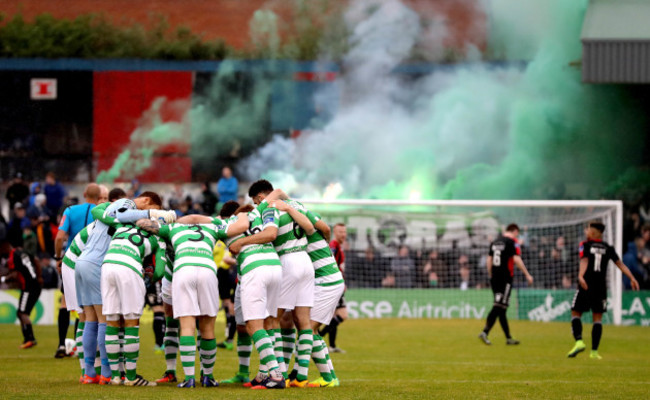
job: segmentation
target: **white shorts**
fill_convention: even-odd
[[[312,262],[306,252],[296,252],[283,255],[280,258],[283,276],[279,302],[277,307],[287,310],[292,310],[296,307],[313,307],[314,301],[314,271]]]
[[[241,284],[237,284],[235,291],[234,298],[234,302],[235,320],[237,325],[245,325],[245,320],[244,320],[242,307],[241,300]]]
[[[254,269],[242,276],[239,284],[241,287],[241,305],[244,321],[257,320],[264,319],[269,316],[277,317],[278,302],[278,298],[283,275],[282,267],[278,266],[262,266]]]
[[[218,280],[216,276],[216,272],[208,268],[203,267],[185,266],[174,272],[172,283],[174,319],[185,316],[206,316],[215,317],[219,309]]]
[[[64,290],[64,294],[66,303],[66,307],[68,311],[75,311],[78,313],[83,313],[83,308],[78,305],[77,298],[75,278],[75,270],[66,265],[62,263],[61,265],[62,275],[62,281]]]
[[[101,266],[101,287],[103,308],[103,312],[107,319],[113,321],[117,320],[121,314],[127,319],[138,319],[142,314],[144,306],[146,290],[143,278],[137,273],[129,267],[117,264],[106,263]]]
[[[329,286],[315,286],[314,299],[314,306],[310,312],[310,320],[318,322],[327,325],[330,323],[335,312],[340,299],[344,292],[345,288],[345,284],[341,283],[340,284]]]
[[[172,284],[169,280],[164,277],[162,279],[162,286],[161,293],[162,301],[167,304],[172,305]]]

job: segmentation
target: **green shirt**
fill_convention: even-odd
[[[175,272],[180,268],[188,266],[203,267],[211,269],[216,273],[217,267],[214,261],[213,254],[213,250],[218,240],[224,240],[227,238],[226,231],[230,221],[223,221],[219,219],[215,219],[216,223],[187,225],[175,223],[162,226],[159,231],[158,235],[169,240],[174,248],[174,254],[175,258],[173,272]]]
[[[92,222],[87,226],[82,229],[73,239],[71,244],[65,254],[63,258],[62,263],[66,265],[72,269],[74,269],[78,258],[81,254],[85,248],[89,237],[93,230],[95,226],[95,222]]]
[[[241,276],[260,266],[276,266],[281,267],[281,263],[272,242],[264,244],[253,244],[243,246],[237,256],[238,268],[238,274]],[[237,240],[260,232],[270,227],[278,228],[278,221],[279,217],[277,209],[265,206],[262,212],[258,208],[248,213],[249,229],[244,233],[226,240],[226,245],[228,246]]]
[[[331,251],[330,247],[320,231],[316,230],[313,234],[307,237],[308,241],[307,251],[315,270],[315,285],[324,286],[330,286],[344,283],[344,280]],[[308,211],[307,216],[314,225],[320,220],[319,216]]]
[[[143,263],[145,258],[152,254],[156,254],[156,272],[154,275],[154,281],[161,278],[168,260],[165,255],[166,244],[156,236],[144,230],[130,224],[119,226],[113,236],[106,254],[104,258],[103,265],[110,264],[115,264],[129,267],[141,276],[143,276]]]

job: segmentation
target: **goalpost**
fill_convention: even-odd
[[[485,263],[490,243],[509,222],[519,224],[523,260],[536,281],[529,287],[521,273],[516,267],[508,314],[510,318],[544,321],[569,320],[571,303],[577,284],[579,243],[585,239],[584,229],[590,220],[601,220],[606,226],[603,240],[614,246],[622,258],[623,210],[622,201],[503,201],[457,200],[409,201],[383,200],[300,200],[310,209],[318,212],[329,225],[344,223],[347,228],[346,269],[347,295],[351,317],[356,318],[408,317],[413,318],[485,318],[493,303]],[[610,262],[608,273],[608,312],[603,319],[608,322],[621,325],[622,307],[622,273]]]

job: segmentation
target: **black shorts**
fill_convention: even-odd
[[[148,306],[152,307],[157,306],[163,306],[162,293],[162,281],[160,280],[156,282],[147,286],[147,291],[145,297],[145,302]]]
[[[600,290],[586,290],[579,288],[575,294],[572,303],[572,311],[581,312],[579,313],[587,312],[590,310],[594,313],[605,313],[607,309],[607,296],[606,291]]]
[[[41,292],[41,288],[37,288],[39,289],[25,290],[21,291],[21,294],[18,303],[18,308],[17,313],[23,313],[29,315],[33,309],[40,296]]]
[[[336,307],[336,309],[345,308],[346,306],[345,297],[344,299],[344,294],[342,294]]]
[[[235,281],[229,269],[219,268],[217,270],[219,296],[221,300],[230,299],[234,302]]]
[[[495,281],[491,281],[491,285],[494,296],[494,306],[505,308],[509,308],[509,301],[512,287],[511,282],[503,281]]]

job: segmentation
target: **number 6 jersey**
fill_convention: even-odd
[[[511,283],[514,272],[514,261],[513,257],[516,255],[521,255],[521,251],[519,243],[514,239],[505,236],[501,236],[490,244],[489,254],[492,258],[492,281],[497,282]]]

